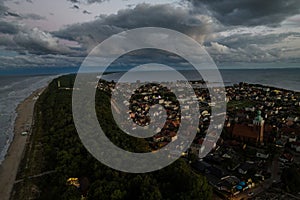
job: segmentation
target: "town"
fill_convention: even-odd
[[[196,172],[204,175],[213,187],[216,199],[265,199],[266,195],[275,199],[299,199],[299,192],[300,137],[300,93],[266,86],[243,83],[236,84],[226,87],[226,99],[227,107],[226,118],[222,132],[221,137],[213,143],[213,150],[201,160],[198,155],[206,135],[214,135],[207,132],[212,119],[211,112],[211,107],[216,105],[212,103],[209,93],[203,81],[190,81],[199,102],[199,124],[196,137],[188,151],[181,154],[190,163]],[[152,151],[156,151],[177,139],[177,132],[181,123],[180,111],[193,108],[189,106],[181,107],[171,90],[158,84],[146,84],[136,90],[133,94],[115,89],[116,84],[112,81],[108,82],[100,79],[97,87],[101,92],[124,94],[121,99],[128,109],[127,123],[133,122],[138,126],[162,127],[157,129],[157,134],[147,139]],[[117,114],[123,111],[119,105],[120,101],[116,102],[112,100],[112,106]],[[134,84],[125,83],[123,89],[131,92],[134,88]],[[157,104],[162,105],[152,113],[150,108]],[[172,87],[178,87],[180,82],[175,83],[164,83]],[[192,102],[192,97],[184,99],[187,103]],[[135,126],[128,132],[136,130]],[[165,124],[160,122],[166,119]],[[123,98],[129,100],[130,101],[123,101]],[[165,111],[167,118],[163,115]],[[218,86],[213,89],[218,90]]]

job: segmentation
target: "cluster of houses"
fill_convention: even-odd
[[[262,184],[264,180],[271,177],[270,170],[272,163],[270,159],[274,157],[274,152],[265,152],[267,146],[272,146],[277,148],[279,153],[278,160],[280,165],[280,169],[289,167],[290,164],[294,162],[294,152],[299,152],[300,148],[300,93],[256,85],[241,83],[226,88],[228,105],[227,115],[224,130],[226,140],[220,146],[216,145],[216,150],[203,160],[209,164],[218,165],[224,171],[228,171],[227,176],[234,176],[243,181],[249,179],[253,180],[253,185]],[[242,187],[237,185],[237,181],[233,183],[224,182],[220,176],[212,171],[208,171],[209,175],[206,175],[218,191],[230,195],[235,195],[246,189],[250,189],[252,187]],[[253,151],[245,153],[244,147],[248,146],[253,146]],[[216,151],[219,148],[224,149],[226,146],[225,151]]]
[[[185,120],[189,120],[191,124],[198,123],[198,128],[196,129],[197,135],[194,143],[202,144],[212,117],[210,109],[211,103],[211,98],[208,91],[204,86],[202,82],[194,81],[189,83],[193,88],[196,96],[187,96],[187,94],[184,83],[180,81],[174,82],[169,82],[158,84],[151,83],[143,85],[138,82],[134,83],[118,83],[118,85],[113,82],[108,82],[101,80],[98,84],[98,89],[102,91],[114,94],[117,98],[112,97],[112,101],[113,107],[121,113],[128,113],[128,118],[122,122],[128,122],[128,124],[123,127],[131,128],[129,132],[135,130],[137,125],[140,126],[144,126],[147,130],[147,126],[152,127],[159,127],[161,128],[155,129],[156,133],[152,138],[151,145],[154,150],[160,148],[177,139],[177,134],[181,121],[181,117],[180,113],[193,110],[196,112],[195,108],[195,104],[198,104],[200,109],[196,119],[190,116],[185,116]],[[192,132],[189,130],[195,127],[185,127],[187,128],[183,131]],[[178,97],[185,104],[183,105],[179,104]],[[176,96],[171,92],[175,90],[177,91]],[[152,110],[154,105],[161,105],[156,108]],[[134,124],[131,123],[133,120]],[[169,87],[164,87],[165,85]]]
[[[241,83],[227,88],[227,97],[230,105],[230,101],[237,102],[241,102],[242,106],[239,107],[237,103],[235,107],[228,109],[227,114],[227,120],[225,126],[232,135],[237,138],[246,141],[259,141],[260,143],[264,143],[268,142],[275,143],[279,146],[284,146],[289,142],[293,142],[293,148],[299,149],[297,140],[297,136],[300,136],[300,118],[299,114],[300,108],[300,94],[296,92],[248,84],[244,83]],[[260,138],[257,138],[258,136],[257,132],[261,132]],[[261,126],[257,126],[259,121],[262,122]],[[257,112],[260,112],[260,116],[255,116]],[[258,128],[264,130],[257,130]]]
[[[228,104],[225,123],[223,130],[223,134],[219,140],[212,140],[214,149],[204,158],[195,162],[193,166],[196,170],[204,174],[215,189],[229,196],[234,195],[252,188],[270,178],[270,164],[274,155],[266,150],[266,145],[272,145],[277,148],[282,149],[288,148],[296,152],[300,152],[300,93],[286,90],[244,83],[240,83],[232,86],[226,87],[226,100]],[[186,106],[181,106],[173,94],[171,89],[155,84],[147,84],[137,88],[134,84],[126,83],[121,91],[116,91],[114,82],[99,81],[98,87],[101,91],[118,93],[116,94],[121,96],[121,103],[125,104],[128,121],[132,121],[141,126],[146,126],[150,124],[161,128],[156,130],[157,134],[153,136],[150,142],[154,150],[160,148],[177,139],[177,132],[180,126],[181,121],[180,110],[189,110],[195,108],[191,106],[195,99],[192,97],[185,97]],[[206,132],[213,118],[211,115],[211,107],[214,106],[208,90],[202,81],[194,81],[189,84],[191,84],[195,92],[199,105],[199,118],[189,120],[198,120],[199,124],[196,137],[190,149],[189,153],[193,153],[197,155],[202,146],[205,136],[213,134]],[[282,166],[292,163],[294,159],[293,153],[283,150],[278,158]],[[164,83],[176,89],[180,83]],[[162,105],[151,114],[152,105]],[[178,93],[181,99],[185,93],[184,89]]]
[[[263,144],[268,143],[275,143],[279,146],[285,146],[288,142],[295,151],[300,151],[300,143],[297,137],[300,133],[300,120],[299,116],[300,104],[300,94],[296,92],[257,85],[241,83],[226,88],[226,97],[229,106],[233,102],[237,103],[232,107],[228,106],[224,130],[231,135],[230,136],[238,141]],[[169,88],[154,84],[139,85],[142,87],[136,87],[140,84],[125,83],[116,90],[116,85],[113,81],[111,82],[100,80],[98,84],[98,89],[109,93],[114,92],[118,97],[118,101],[114,106],[118,109],[119,102],[124,103],[128,116],[128,120],[134,121],[138,126],[147,126],[150,124],[161,128],[157,130],[158,134],[153,137],[154,146],[161,147],[165,145],[176,138],[176,133],[180,124],[180,117],[179,110],[189,110],[193,108],[192,104],[194,101],[193,97],[184,97],[186,102],[186,106],[180,106],[176,98],[170,89],[175,88],[179,93],[181,100],[186,93],[184,88],[179,90],[182,86],[181,82],[168,82],[160,84],[169,86]],[[199,105],[199,125],[194,143],[200,146],[203,142],[204,138],[207,134],[208,127],[212,118],[211,113],[212,101],[208,90],[202,81],[191,81],[190,84],[194,89]],[[151,107],[157,104],[162,105],[151,114]]]
[[[270,172],[268,170],[269,168],[270,154],[261,149],[253,148],[245,146],[244,147],[238,142],[234,143],[230,141],[219,141],[214,150],[208,155],[204,158],[193,163],[193,167],[198,171],[206,176],[211,185],[220,193],[228,197],[247,191],[252,188],[262,183],[263,181],[271,176]],[[251,149],[252,153],[248,153]]]

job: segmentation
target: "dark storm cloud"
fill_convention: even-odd
[[[299,32],[273,33],[256,34],[246,33],[241,34],[238,32],[229,36],[217,38],[215,41],[205,43],[206,49],[217,63],[226,63],[245,62],[252,63],[259,62],[257,63],[274,62],[286,60],[293,61],[300,61],[299,56],[299,47],[296,45],[299,44],[300,34]]]
[[[86,0],[83,2],[92,3],[101,3],[106,1],[110,1],[108,0]]]
[[[133,8],[136,4],[127,4],[126,7],[129,8]]]
[[[6,35],[2,35],[0,38],[0,46],[2,46],[7,47],[4,49],[8,50],[15,49],[17,48],[15,42],[13,41],[13,37],[10,35],[4,34]]]
[[[152,6],[148,4],[140,4],[133,9],[129,9],[120,11],[117,15],[111,15],[105,18],[104,23],[111,24],[115,25],[115,26],[127,29],[146,26],[158,26],[172,29],[182,31],[182,32],[189,31],[193,29],[197,29],[207,25],[195,17],[185,10],[179,8],[175,8],[169,5],[158,5]],[[205,29],[203,27],[203,32]]]
[[[0,33],[5,35],[1,35],[0,42],[0,47],[4,47],[6,50],[10,50],[18,52],[22,54],[27,52],[33,54],[40,55],[51,54],[72,55],[77,56],[82,54],[81,52],[74,49],[72,49],[65,45],[60,44],[58,38],[54,37],[50,34],[37,28],[31,29],[13,22],[9,22],[0,20]]]
[[[84,9],[83,14],[89,14],[87,15],[91,14],[92,14],[92,13],[86,10],[85,11]]]
[[[225,25],[238,25],[251,26],[262,25],[275,26],[287,18],[296,14],[300,13],[300,0],[187,0],[193,3],[196,12],[198,12],[212,15]]]
[[[268,44],[274,44],[282,42],[283,40],[292,35],[293,36],[300,36],[300,32],[289,32],[285,33],[272,33],[264,35],[254,35],[250,33],[240,34],[235,34],[225,38],[220,38],[216,40],[219,41],[223,44],[232,48],[242,48],[250,44],[257,44],[261,45]]]
[[[77,53],[76,51],[71,49],[65,45],[60,44],[58,38],[53,37],[50,33],[45,32],[37,28],[33,28],[35,29],[24,29],[19,31],[13,38],[14,41],[18,48],[27,51],[32,54],[41,55],[49,54],[74,55]]]
[[[6,16],[10,16],[20,18],[18,17],[22,17],[17,13],[15,13],[7,11],[3,14]]]
[[[105,16],[101,15],[97,20],[87,23],[77,24],[73,25],[52,34],[58,37],[79,42],[82,46],[86,48],[87,52],[105,39],[112,35],[125,30],[141,27],[161,27],[176,30],[187,34],[206,46],[207,50],[218,63],[227,62],[270,62],[282,59],[283,55],[281,48],[272,47],[273,44],[283,44],[285,39],[291,35],[297,35],[297,32],[285,32],[280,33],[276,32],[274,28],[247,28],[239,30],[239,26],[235,28],[236,31],[231,32],[231,26],[223,26],[213,17],[193,12],[185,8],[177,8],[171,5],[158,5],[140,4],[132,9],[121,10],[116,14]],[[289,56],[294,57],[291,53]],[[265,46],[268,46],[266,50]],[[223,31],[224,35],[221,34]]]
[[[72,5],[74,6],[70,8],[74,9],[79,9],[79,6],[75,5]]]
[[[207,50],[214,60],[215,62],[220,63],[229,63],[246,62],[250,63],[259,62],[269,62],[276,61],[277,58],[278,60],[279,53],[277,50],[271,51],[266,51],[262,49],[262,48],[255,44],[247,44],[242,48],[233,48],[226,46],[226,45],[215,42],[211,42],[209,46],[206,46],[206,50]]]
[[[54,33],[53,34],[57,37],[69,40],[77,41],[87,48],[91,48],[98,43],[109,37],[114,34],[121,32],[123,29],[110,25],[106,25],[102,24],[101,23],[97,24],[94,22],[90,23],[88,23],[78,24],[72,25],[67,28]]]
[[[78,57],[73,57],[61,55],[38,55],[31,54],[27,55],[20,55],[12,57],[10,56],[1,56],[0,54],[0,67],[50,67],[55,66],[53,67],[62,66],[66,66],[70,67],[75,66],[79,66],[81,62],[82,62],[84,58]]]
[[[37,28],[33,29],[27,28],[23,19],[38,20],[44,20],[44,17],[33,14],[18,14],[3,5],[3,0],[0,0],[0,44],[1,48],[19,53],[18,57],[0,56],[1,65],[10,66],[38,66],[79,65],[85,55],[96,45],[112,35],[133,28],[154,26],[168,28],[182,32],[192,37],[204,45],[214,60],[219,63],[247,62],[252,63],[256,62],[299,61],[299,42],[300,36],[299,32],[290,30],[283,31],[278,27],[265,27],[268,26],[277,26],[285,19],[299,12],[300,0],[198,0],[182,0],[192,2],[192,7],[176,7],[172,4],[164,5],[158,5],[140,4],[111,15],[100,15],[93,21],[85,23],[69,25],[56,32],[50,33]],[[84,4],[101,2],[105,0],[69,0],[69,7],[77,5],[81,12],[89,15],[89,11],[83,9]],[[59,39],[64,39],[78,42],[79,44],[69,43]],[[138,62],[132,57],[128,58],[133,62]],[[73,44],[77,48],[71,48]],[[255,25],[263,25],[258,27]]]
[[[22,20],[26,19],[35,20],[42,20],[46,19],[46,18],[36,14],[31,14],[33,13],[19,15],[12,12],[4,5],[3,0],[0,0],[0,32],[1,36],[0,43],[0,47],[1,47],[7,50],[15,51],[21,54],[25,54],[29,53],[39,55],[51,54],[72,55],[78,55],[79,53],[72,49],[66,46],[59,43],[59,39],[54,37],[50,34],[37,28],[31,29],[27,27],[23,24],[16,21],[15,19]],[[14,21],[10,21],[8,17],[15,17]]]
[[[20,15],[20,14],[8,11],[6,11],[5,13],[4,11],[4,16],[7,16],[17,18],[21,20],[23,19],[38,20],[45,20],[46,18],[44,17],[33,13],[25,14]]]
[[[205,37],[219,27],[217,26],[210,17],[201,15],[191,15],[188,9],[176,8],[171,5],[159,5],[139,4],[133,9],[129,9],[121,10],[116,14],[105,16],[99,16],[99,18],[92,22],[72,25],[54,33],[55,36],[70,40],[75,40],[87,47],[92,47],[96,44],[102,41],[113,34],[115,34],[125,30],[141,27],[160,27],[172,29],[185,33],[193,37],[200,42],[204,41]]]
[[[33,13],[25,14],[21,14],[23,15],[14,12],[9,9],[9,8],[4,5],[4,0],[0,0],[0,18],[11,17],[17,18],[18,19],[22,19],[20,20],[24,19],[39,20],[43,20],[46,18],[44,17]]]
[[[97,3],[101,3],[106,1],[110,1],[108,0],[67,0],[70,1],[72,3],[83,3],[88,4]]]
[[[5,15],[5,14],[8,10],[8,8],[3,4],[3,0],[0,0],[0,17],[4,15]]]
[[[9,22],[4,19],[8,16],[20,17],[20,16],[16,14],[9,11],[9,8],[4,5],[4,0],[0,0],[0,33],[5,34],[14,34],[18,33],[19,29],[19,26],[14,22]]]
[[[0,19],[0,33],[9,34],[14,34],[18,33],[19,29],[19,28],[16,24],[4,21],[1,21]]]
[[[24,19],[37,20],[46,20],[46,17],[41,16],[33,13],[28,13],[30,14],[26,14],[19,16]]]

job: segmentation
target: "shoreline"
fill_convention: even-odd
[[[18,172],[19,166],[23,157],[26,145],[31,133],[31,128],[33,121],[34,107],[38,96],[42,93],[45,88],[40,88],[32,93],[30,96],[25,99],[17,106],[16,110],[17,116],[14,123],[14,134],[13,138],[6,155],[5,158],[0,166],[0,193],[1,199],[5,200],[9,200],[11,192],[13,188],[16,177]],[[20,135],[26,130],[29,134],[25,136]]]

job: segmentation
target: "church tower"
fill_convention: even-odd
[[[256,132],[257,130],[258,135],[257,140],[257,142],[263,143],[264,135],[264,120],[262,116],[261,115],[261,111],[258,111],[257,114],[256,118],[253,121],[253,125]]]

